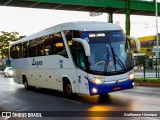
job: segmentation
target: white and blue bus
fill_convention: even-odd
[[[111,92],[127,89],[133,88],[134,84],[134,75],[130,45],[127,39],[134,39],[134,38],[126,36],[120,26],[109,23],[101,22],[70,22],[68,23],[60,24],[56,26],[51,27],[29,36],[15,42],[10,43],[10,49],[11,65],[14,71],[14,81],[21,84],[24,84],[25,88],[28,89],[35,87],[39,87],[43,88],[52,89],[64,92],[65,96],[71,97],[74,93],[91,95],[104,94]],[[135,40],[138,46],[137,38]]]

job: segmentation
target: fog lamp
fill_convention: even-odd
[[[93,93],[97,93],[99,91],[95,88],[93,88],[92,91]]]

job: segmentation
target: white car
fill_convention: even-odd
[[[6,67],[3,73],[4,73],[4,77],[13,77],[13,71],[11,67]]]

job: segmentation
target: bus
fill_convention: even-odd
[[[56,90],[63,92],[66,96],[71,97],[75,94],[98,95],[106,94],[110,92],[133,88],[134,84],[134,73],[132,61],[132,56],[129,41],[128,39],[134,39],[139,49],[139,41],[131,37],[125,35],[121,27],[117,25],[109,23],[101,22],[78,22],[72,22],[64,23],[51,27],[29,36],[15,42],[10,43],[10,49],[11,65],[13,69],[14,73],[14,81],[20,84],[24,84],[25,89],[29,89],[37,87]]]

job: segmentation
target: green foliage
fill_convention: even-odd
[[[2,57],[3,58],[8,56],[9,54],[9,43],[15,41],[19,40],[19,33],[17,32],[7,32],[1,31],[0,34],[0,57]]]
[[[157,79],[159,78],[145,78],[145,81],[144,80],[144,78],[134,78],[135,82],[155,82],[160,82],[160,80]]]

